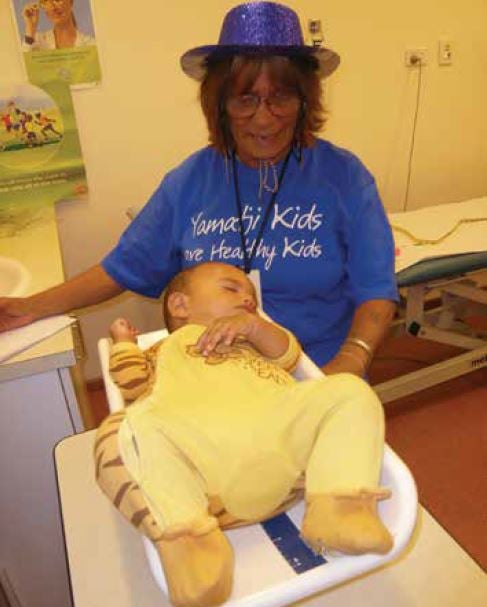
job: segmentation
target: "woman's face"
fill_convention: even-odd
[[[264,63],[258,76],[249,90],[238,90],[238,79],[236,89],[227,101],[227,112],[230,130],[234,140],[237,154],[242,161],[251,166],[258,166],[259,161],[277,162],[284,157],[292,144],[300,105],[299,97],[293,92],[284,90],[270,79],[268,66]],[[260,97],[260,101],[254,113],[249,116],[241,117],[239,111],[235,111],[232,107],[233,102],[246,102],[247,95]],[[279,105],[271,103],[276,98]],[[266,102],[270,98],[270,103]]]
[[[44,9],[46,16],[53,25],[61,24],[67,21],[71,18],[72,10],[72,0],[40,0],[40,6]]]

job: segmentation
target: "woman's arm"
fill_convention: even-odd
[[[362,377],[366,372],[375,351],[385,336],[395,313],[396,304],[389,300],[376,299],[367,301],[362,304],[356,309],[350,331],[340,350],[334,358],[322,367],[323,373],[330,374],[348,372]]]
[[[42,318],[70,311],[99,303],[109,299],[123,292],[125,290],[107,274],[101,265],[96,265],[81,274],[61,284],[26,298],[0,298],[0,332],[22,326]]]

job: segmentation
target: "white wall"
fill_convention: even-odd
[[[401,210],[403,205],[419,70],[404,67],[404,49],[412,47],[427,47],[429,63],[422,71],[422,83],[408,209],[445,202],[452,202],[485,194],[487,188],[487,2],[483,0],[443,0],[411,0],[404,2],[377,0],[366,2],[333,0],[326,3],[328,40],[342,55],[342,66],[330,84],[330,99],[332,114],[327,134],[334,141],[352,149],[370,166],[378,181],[386,207],[390,210]],[[452,40],[454,54],[452,66],[439,66],[437,60],[438,41],[442,36]]]
[[[387,209],[399,210],[403,207],[418,71],[404,68],[404,52],[407,47],[427,47],[430,64],[424,68],[408,209],[487,195],[487,0],[411,0],[402,3],[391,0],[328,0],[324,3],[308,0],[290,0],[289,4],[298,11],[304,22],[310,17],[323,19],[327,43],[342,55],[342,66],[327,84],[326,98],[330,116],[325,136],[357,153],[375,174]],[[125,209],[143,204],[167,170],[207,141],[197,99],[197,86],[180,71],[178,61],[180,54],[191,47],[216,41],[224,13],[237,2],[211,0],[174,2],[147,0],[134,4],[113,0],[92,0],[104,81],[98,88],[74,92],[74,101],[90,190],[88,200],[58,203],[58,214],[66,274],[70,276],[94,264],[115,242],[126,224]],[[160,306],[132,296],[125,296],[115,304],[105,304],[82,314],[82,324],[89,355],[85,371],[89,378],[99,376],[94,345],[115,315],[128,314],[144,331],[160,325]],[[9,0],[0,0],[0,80],[5,81],[24,78],[10,14]],[[436,57],[438,39],[446,36],[453,41],[454,61],[451,67],[438,67]]]

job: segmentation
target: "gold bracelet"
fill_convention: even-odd
[[[373,351],[371,346],[365,341],[361,339],[354,337],[348,337],[345,339],[345,343],[355,344],[361,348],[367,353],[371,359],[373,355]]]

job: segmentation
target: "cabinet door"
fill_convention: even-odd
[[[68,409],[58,371],[51,371],[0,383],[0,567],[22,607],[68,607],[71,603],[54,467],[53,448],[59,440],[74,433],[73,423]]]

